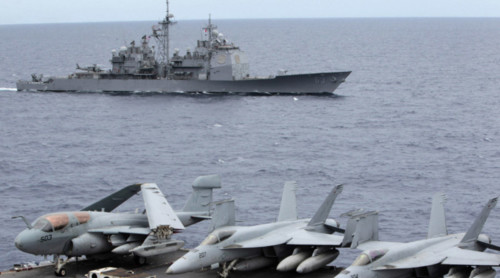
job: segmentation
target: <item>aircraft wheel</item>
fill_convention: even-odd
[[[141,265],[141,266],[145,264],[146,264],[147,260],[146,257],[136,256],[134,258],[135,262],[137,265]]]
[[[65,268],[61,268],[58,272],[56,269],[55,274],[55,275],[59,277],[63,277],[67,275],[67,272]]]

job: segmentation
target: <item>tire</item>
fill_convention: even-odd
[[[135,255],[134,260],[136,264],[141,266],[146,264],[147,262],[147,261],[146,257],[136,256]]]

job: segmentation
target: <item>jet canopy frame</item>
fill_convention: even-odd
[[[379,259],[386,254],[389,250],[390,249],[380,249],[376,250],[372,250],[366,251],[360,254],[352,264],[354,266],[362,266],[367,265]]]

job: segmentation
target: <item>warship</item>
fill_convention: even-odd
[[[104,70],[97,66],[81,67],[77,64],[77,72],[71,74],[66,77],[43,77],[43,75],[32,74],[32,80],[19,80],[16,85],[18,91],[79,92],[130,93],[183,93],[262,94],[333,94],[334,90],[344,81],[351,72],[328,72],[297,74],[288,74],[284,73],[264,78],[250,76],[248,59],[240,48],[227,40],[212,22],[210,16],[207,24],[202,30],[203,36],[197,43],[193,52],[187,50],[183,56],[176,49],[171,57],[169,53],[170,44],[169,35],[170,26],[174,23],[173,16],[169,11],[169,4],[166,0],[166,17],[152,28],[152,34],[143,36],[139,44],[132,42],[127,46],[122,46],[119,51],[113,50],[111,60],[112,67],[108,70]],[[151,37],[156,43],[156,47],[149,44]]]

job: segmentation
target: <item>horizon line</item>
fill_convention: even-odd
[[[365,16],[361,17],[294,17],[284,18],[280,17],[252,18],[226,18],[212,19],[216,21],[223,20],[300,20],[305,19],[312,20],[316,19],[320,20],[325,19],[500,19],[500,16],[371,16],[369,17]],[[43,22],[36,22],[14,23],[0,23],[0,26],[15,25],[32,25],[55,24],[72,24],[95,23],[114,23],[137,22],[155,22],[162,19],[152,20],[144,20],[127,20],[125,21],[121,20],[99,21],[65,21]],[[203,21],[207,19],[176,19],[176,21]]]

